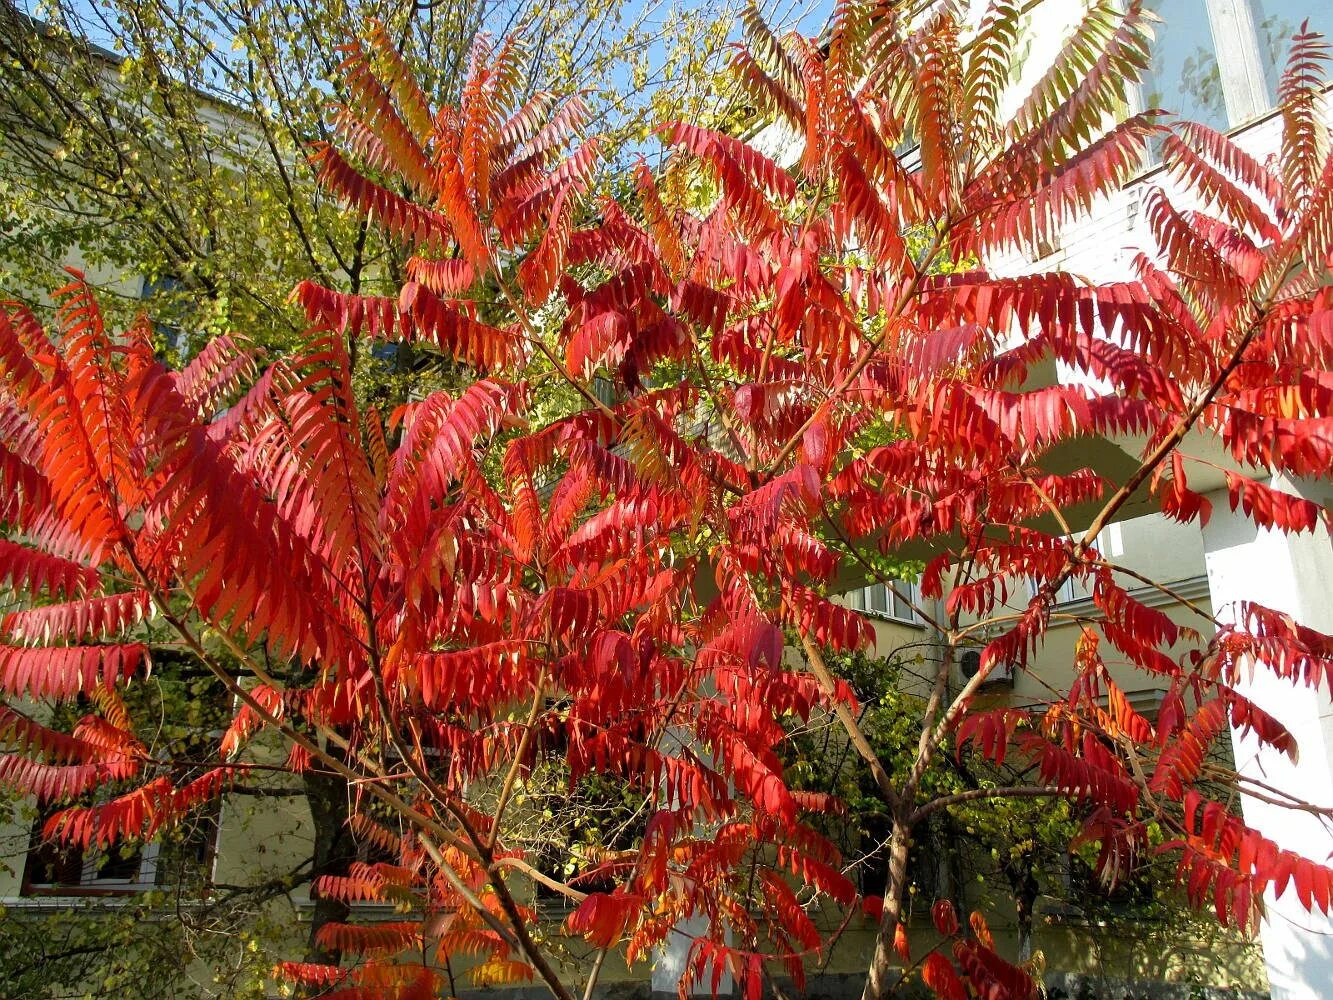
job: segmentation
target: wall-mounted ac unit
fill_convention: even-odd
[[[993,665],[979,689],[983,691],[1001,687],[1013,688],[1014,683],[1014,671],[1011,663],[998,663]],[[958,668],[963,680],[969,681],[980,671],[982,651],[981,647],[967,647],[958,652]]]

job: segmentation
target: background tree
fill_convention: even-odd
[[[999,913],[1017,929],[1018,959],[1044,965],[1045,957],[1032,954],[1034,934],[1045,914],[1124,929],[1126,936],[1142,935],[1149,926],[1179,929],[1193,924],[1201,937],[1211,931],[1177,890],[1176,864],[1166,855],[1149,855],[1131,876],[1105,886],[1097,876],[1097,851],[1077,846],[1082,819],[1079,804],[1060,800],[994,797],[971,800],[964,798],[936,814],[914,843],[908,865],[907,903],[913,922],[929,921],[929,910],[937,899],[947,899],[961,910],[965,899],[974,899],[979,908]],[[847,873],[866,894],[875,895],[886,880],[892,818],[872,774],[848,742],[836,718],[824,716],[793,727],[781,755],[792,785],[835,797],[846,810],[820,827],[842,853]],[[890,775],[900,779],[910,773],[924,702],[920,692],[933,675],[937,645],[929,636],[899,648],[835,654],[827,659],[831,675],[847,682],[859,702],[856,724]],[[999,765],[971,749],[937,756],[920,781],[928,797],[947,797],[989,789],[1030,787],[1037,779],[1037,764],[1025,757]],[[902,567],[888,575],[895,580],[916,575]],[[1225,799],[1229,789],[1220,786],[1214,793]],[[1231,764],[1224,749],[1219,765]],[[1163,843],[1155,831],[1154,847]]]
[[[318,331],[307,348],[251,383],[227,341],[176,375],[155,362],[143,324],[113,340],[82,283],[64,289],[53,338],[22,308],[0,320],[0,366],[6,398],[6,574],[25,606],[6,620],[0,684],[12,697],[66,702],[83,689],[115,689],[144,671],[143,618],[165,625],[241,706],[206,771],[182,784],[125,721],[94,710],[71,733],[21,715],[5,771],[15,785],[63,808],[44,827],[50,840],[84,846],[152,837],[258,770],[250,739],[261,726],[284,737],[293,774],[335,774],[360,791],[348,824],[397,857],[316,880],[322,899],[394,901],[404,913],[393,925],[324,924],[316,944],[360,961],[284,964],[285,979],[351,996],[414,996],[451,989],[457,962],[482,982],[536,976],[561,1000],[592,987],[598,967],[561,971],[516,883],[538,883],[579,903],[567,925],[597,947],[640,957],[698,917],[687,977],[706,983],[730,969],[755,997],[770,960],[799,980],[822,938],[802,903],[816,895],[851,910],[858,896],[815,824],[838,803],[792,786],[778,752],[795,720],[831,712],[872,777],[889,819],[887,866],[865,996],[877,1000],[895,988],[897,955],[941,995],[1032,996],[1032,977],[998,953],[980,913],[964,927],[946,899],[931,914],[952,951],[912,949],[904,922],[911,846],[938,814],[961,804],[1022,797],[1066,802],[1108,883],[1127,877],[1155,850],[1177,859],[1192,904],[1251,927],[1269,888],[1327,912],[1333,870],[1269,842],[1212,794],[1206,753],[1232,722],[1279,752],[1293,752],[1293,736],[1237,689],[1250,662],[1302,688],[1328,682],[1333,639],[1252,603],[1230,624],[1185,601],[1198,632],[1135,599],[1095,538],[1136,497],[1188,522],[1204,515],[1187,479],[1185,443],[1202,434],[1256,472],[1318,478],[1333,468],[1327,385],[1333,163],[1317,107],[1321,42],[1301,35],[1283,88],[1284,146],[1271,169],[1198,125],[1166,130],[1155,111],[1113,119],[1147,60],[1147,19],[1137,5],[1097,4],[1013,115],[1001,114],[1019,11],[997,1],[968,45],[948,8],[906,28],[888,7],[840,6],[827,45],[775,37],[752,15],[737,69],[804,142],[793,173],[739,140],[686,122],[664,127],[664,140],[711,175],[718,197],[701,212],[684,212],[648,169],[636,172],[637,214],[604,200],[594,218],[575,211],[595,191],[596,156],[569,119],[526,111],[512,50],[479,43],[458,105],[433,114],[409,75],[381,71],[378,89],[354,62],[361,100],[336,118],[342,141],[319,154],[325,187],[411,249],[397,295],[352,294],[308,280],[294,294]],[[877,575],[870,551],[901,554],[927,555],[918,614],[942,636],[905,771],[891,772],[858,723],[856,697],[826,659],[870,643],[866,620],[829,599],[858,574]],[[1062,274],[933,273],[936,258],[980,261],[1035,246],[1137,170],[1154,139],[1167,167],[1210,207],[1185,216],[1157,191],[1144,209],[1161,247],[1130,282],[1098,283]],[[540,763],[628,783],[649,815],[632,846],[601,858],[594,892],[546,875],[518,848],[530,823],[514,802]],[[440,350],[476,374],[458,394],[434,393],[387,421],[354,400],[347,335]],[[973,699],[999,662],[1025,669],[1061,613],[1054,594],[1072,576],[1092,589],[1070,685],[1039,706],[986,710]],[[1259,524],[1290,532],[1325,530],[1327,510],[1229,468],[1231,502]],[[948,790],[926,779],[948,752],[1033,764],[1033,783]],[[1164,707],[1154,723],[1131,707],[1101,650],[1164,680]],[[1124,471],[1070,467],[1070,441],[1127,434],[1137,456]],[[958,646],[984,641],[977,673],[958,690],[949,683]],[[1042,383],[1055,361],[1111,387]],[[553,384],[578,400],[571,413],[528,405]],[[80,799],[111,776],[126,790],[108,803]],[[919,141],[917,171],[895,153],[907,134]],[[904,233],[934,233],[922,254],[909,253]],[[1005,606],[1022,579],[1035,581],[1030,600]],[[885,438],[860,447],[857,435],[878,422]],[[783,629],[798,632],[802,656],[788,655]],[[238,380],[251,387],[219,417]]]
[[[378,291],[398,287],[405,262],[397,244],[318,193],[310,145],[331,138],[328,106],[356,97],[355,83],[338,69],[349,56],[412,73],[435,104],[457,100],[475,33],[522,37],[526,47],[514,67],[528,96],[539,90],[581,95],[591,130],[607,135],[614,150],[641,143],[653,121],[719,114],[717,69],[736,11],[723,0],[684,5],[593,0],[589,3],[477,3],[293,2],[172,4],[149,0],[118,0],[110,4],[56,3],[0,7],[0,118],[5,124],[0,155],[0,213],[6,220],[0,244],[0,289],[12,295],[51,287],[68,254],[146,278],[160,325],[190,331],[193,339],[238,332],[269,348],[289,348],[303,327],[286,297],[298,281],[310,277],[347,292]],[[404,387],[379,365],[375,376],[401,394]],[[379,24],[363,49],[343,47]],[[143,305],[135,298],[118,311],[128,317]]]

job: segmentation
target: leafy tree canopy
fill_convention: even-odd
[[[299,342],[303,319],[286,302],[292,287],[307,277],[350,292],[391,289],[401,281],[404,261],[399,245],[318,192],[310,144],[332,138],[329,106],[350,99],[341,66],[353,51],[341,45],[374,25],[374,44],[419,80],[433,105],[457,100],[467,74],[471,38],[480,31],[524,40],[512,69],[526,95],[542,90],[579,95],[588,110],[586,128],[606,136],[608,150],[645,149],[650,124],[673,118],[712,117],[718,110],[720,58],[735,12],[722,0],[686,5],[626,4],[619,1],[484,4],[455,0],[414,6],[368,1],[166,4],[158,0],[119,0],[105,4],[55,2],[0,9],[0,214],[5,220],[0,249],[0,291],[27,296],[50,287],[72,251],[100,275],[135,279],[103,305],[124,318],[142,308],[141,287],[159,326],[159,348],[187,354],[215,335],[239,333],[279,353]],[[401,399],[414,385],[446,385],[449,376],[427,358],[393,355],[372,366],[361,391]]]

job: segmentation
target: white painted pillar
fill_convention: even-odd
[[[678,1000],[681,981],[685,976],[689,957],[695,940],[708,932],[708,918],[704,915],[695,915],[676,924],[664,942],[654,953],[651,972],[651,989],[654,1000]],[[686,727],[671,727],[664,733],[660,748],[663,753],[679,754],[687,748],[700,749]],[[706,973],[702,979],[693,985],[688,995],[712,998],[711,973]],[[717,998],[729,998],[734,992],[734,982],[730,971],[726,969],[718,983]],[[680,803],[674,799],[664,804],[669,808],[676,808]],[[726,938],[730,944],[730,933]]]
[[[1291,536],[1257,527],[1240,513],[1231,513],[1225,490],[1211,495],[1213,513],[1203,532],[1207,572],[1214,615],[1222,622],[1235,622],[1240,601],[1251,601],[1291,615],[1300,624],[1333,633],[1333,545],[1326,530]],[[1250,676],[1243,676],[1236,688],[1290,728],[1300,750],[1298,763],[1238,732],[1232,733],[1237,769],[1303,801],[1333,808],[1333,704],[1326,686],[1315,690],[1278,678],[1258,664]],[[1268,894],[1261,936],[1273,1000],[1314,1000],[1333,996],[1333,918],[1305,911],[1291,886],[1279,900]],[[1333,857],[1333,822],[1243,795],[1242,806],[1246,823],[1280,846],[1327,865]],[[1307,491],[1276,479],[1270,485],[1291,493]]]
[[[1267,85],[1258,47],[1258,39],[1250,0],[1205,0],[1228,120],[1234,127],[1250,121],[1264,112],[1269,106]]]
[[[655,955],[651,975],[651,986],[653,997],[662,1000],[677,1000],[681,980],[685,974],[688,957],[695,939],[705,934],[708,928],[707,916],[698,915],[678,923]],[[695,983],[689,992],[691,996],[712,997],[710,976],[706,974],[701,981]],[[719,982],[717,994],[719,998],[729,997],[734,991],[733,977],[727,969]]]

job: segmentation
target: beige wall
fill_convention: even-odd
[[[108,264],[91,264],[77,249],[73,249],[63,256],[60,266],[82,272],[88,282],[102,293],[130,300],[139,300],[142,296],[143,280],[139,273]],[[43,286],[32,288],[12,288],[7,280],[0,281],[0,286],[8,296],[19,297],[32,306],[50,306],[52,302],[51,293],[71,279],[63,270],[53,269]],[[7,278],[0,268],[0,278]]]

